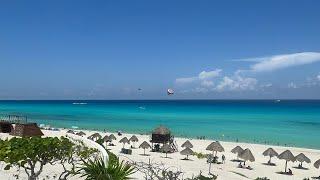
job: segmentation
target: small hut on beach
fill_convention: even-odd
[[[24,137],[40,136],[44,135],[40,129],[37,125],[36,123],[26,123],[24,124],[15,124],[14,128],[10,133],[10,135]]]
[[[151,142],[154,143],[159,143],[164,144],[170,142],[171,138],[171,134],[170,130],[166,127],[162,126],[160,126],[158,127],[152,131],[152,137]]]
[[[10,135],[17,136],[25,137],[38,136],[42,136],[43,134],[39,127],[38,127],[36,123],[29,123],[27,122],[27,118],[26,116],[8,115],[0,115],[0,132],[3,133],[9,133]]]
[[[166,127],[164,126],[160,126],[158,127],[152,131],[152,134],[150,142],[152,143],[153,151],[160,151],[160,145],[158,144],[163,144],[163,145],[167,144],[168,145],[172,148],[173,152],[178,151],[177,145],[174,142],[174,140],[170,130]],[[155,144],[157,145],[153,146],[155,142]]]
[[[11,123],[7,122],[0,122],[0,133],[11,133],[11,132],[13,129],[13,127]]]

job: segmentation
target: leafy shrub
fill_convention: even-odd
[[[204,154],[200,152],[201,153],[194,152],[193,155],[195,156],[199,159],[203,159],[207,157],[207,154]]]
[[[80,177],[84,177],[88,180],[126,180],[130,179],[130,175],[134,173],[134,168],[129,165],[130,164],[125,164],[122,162],[124,161],[120,162],[117,160],[113,160],[108,162],[108,166],[107,167],[102,159],[97,159],[93,160],[89,159],[88,162],[84,162],[84,164],[82,168],[81,167],[82,176]]]

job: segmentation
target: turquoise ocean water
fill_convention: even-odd
[[[155,127],[160,124],[168,126],[173,132],[175,136],[192,137],[203,136],[214,139],[228,141],[253,142],[253,143],[294,146],[320,149],[320,100],[282,100],[279,102],[272,100],[174,100],[167,101],[154,100],[139,101],[0,101],[0,114],[4,114],[27,115],[29,121],[34,121],[40,124],[49,124],[52,126],[70,128],[74,126],[84,129],[93,129],[114,131],[121,130],[125,132],[138,133],[148,133]]]

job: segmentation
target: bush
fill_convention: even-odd
[[[95,160],[88,160],[88,162],[84,162],[84,164],[82,168],[81,167],[82,176],[80,177],[84,177],[88,180],[126,180],[131,179],[128,177],[134,173],[134,168],[133,168],[128,164],[124,164],[124,163],[114,159],[108,162],[108,166],[107,167],[102,159],[97,159]]]
[[[204,154],[200,152],[201,153],[194,152],[193,155],[195,156],[199,159],[203,159],[207,157],[207,154]]]

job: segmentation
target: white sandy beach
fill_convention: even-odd
[[[219,180],[230,180],[253,179],[260,177],[267,177],[272,180],[301,180],[304,178],[318,177],[320,174],[320,169],[313,168],[313,163],[320,158],[320,150],[307,149],[301,148],[272,146],[255,144],[228,142],[220,142],[226,151],[218,154],[220,160],[223,153],[226,157],[226,161],[225,164],[213,164],[212,167],[211,172],[217,175]],[[148,163],[149,159],[151,162],[162,163],[169,167],[174,167],[184,172],[183,176],[184,178],[191,177],[194,175],[198,175],[200,171],[206,176],[208,173],[209,164],[206,163],[206,159],[199,159],[194,156],[190,156],[190,160],[180,160],[185,157],[178,152],[167,155],[170,158],[163,158],[165,154],[147,151],[145,152],[151,156],[142,156],[143,152],[143,149],[133,149],[132,155],[125,155],[120,153],[120,149],[124,145],[118,142],[122,137],[126,137],[130,138],[133,134],[124,134],[121,136],[116,135],[117,140],[112,142],[117,146],[112,146],[108,147],[110,150],[124,160],[131,160],[137,162],[143,161]],[[272,160],[277,166],[269,166],[262,164],[267,162],[269,158],[262,155],[263,151],[270,147],[274,148],[279,153],[280,153],[289,148],[296,157],[299,153],[303,153],[310,158],[312,162],[303,166],[309,170],[297,169],[293,167],[298,166],[298,162],[293,163],[289,161],[288,166],[292,170],[294,175],[290,176],[276,173],[284,170],[285,161],[274,158]],[[243,169],[237,168],[238,163],[230,160],[236,159],[236,155],[230,152],[237,144],[243,148],[249,148],[255,157],[255,162],[247,162],[246,165],[250,165],[254,170]],[[213,140],[205,140],[189,139],[194,146],[193,151],[207,154],[211,152],[205,150],[206,148]],[[17,173],[13,170],[7,171],[2,170],[4,167],[2,163],[0,166],[1,169],[0,174],[1,179],[15,179],[12,174]],[[55,166],[48,166],[44,171],[43,175],[49,174],[52,176],[61,170],[61,167]],[[45,136],[66,136],[66,130],[54,131],[43,130]],[[137,147],[144,141],[149,142],[151,136],[145,135],[136,135],[140,141],[134,145]],[[180,146],[188,139],[181,138],[175,138],[178,145]],[[141,173],[135,173],[132,178],[139,179],[143,179]],[[0,134],[1,140],[11,136],[1,133]],[[84,131],[88,136],[97,131]],[[99,132],[102,136],[111,134],[109,133],[105,133]],[[23,171],[20,172],[21,177],[25,177]],[[73,177],[69,179],[81,179],[78,177]],[[182,151],[181,147],[179,147],[179,151]],[[246,176],[244,177],[238,174]]]

